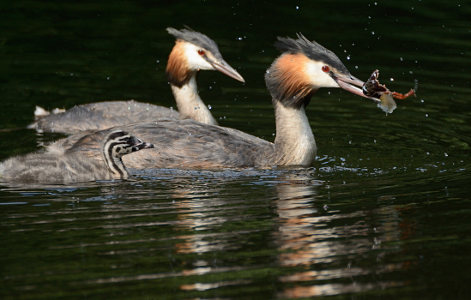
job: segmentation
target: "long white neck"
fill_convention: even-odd
[[[317,149],[316,144],[304,107],[298,108],[286,107],[275,99],[274,103],[276,122],[276,136],[275,141],[276,163],[279,165],[297,165],[308,166],[311,164],[315,157]]]
[[[181,88],[171,84],[172,91],[176,101],[178,109],[182,119],[186,118],[190,118],[202,123],[213,125],[217,125],[217,121],[216,121],[207,107],[204,103],[199,96],[197,89],[196,78],[196,72],[185,85],[184,84]]]

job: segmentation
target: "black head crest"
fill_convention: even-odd
[[[305,55],[312,60],[321,61],[335,68],[340,72],[346,74],[350,74],[347,68],[343,64],[337,56],[331,51],[314,41],[309,41],[305,36],[300,33],[297,34],[298,39],[294,39],[286,37],[278,37],[278,41],[274,44],[276,48],[283,52],[287,52],[293,54],[301,53]]]
[[[193,44],[197,46],[201,47],[211,52],[214,56],[218,58],[223,58],[219,51],[217,44],[211,39],[207,36],[201,33],[188,28],[178,30],[171,27],[167,27],[167,32],[172,35],[176,38]]]

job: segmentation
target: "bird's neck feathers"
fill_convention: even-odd
[[[311,97],[315,91],[310,83],[310,79],[306,71],[306,67],[309,65],[310,61],[305,55],[299,53],[297,54],[284,54],[274,61],[270,68],[267,71],[265,77],[267,87],[274,101],[278,101],[288,107],[299,108],[304,107],[308,104]]]
[[[307,117],[305,112],[305,108],[309,102],[311,97],[315,90],[305,69],[310,62],[308,58],[302,54],[282,54],[271,66],[267,71],[265,77],[267,87],[271,95],[275,111],[276,128],[275,149],[276,165],[298,165],[307,166],[311,164],[315,157],[317,148],[313,134]]]
[[[210,111],[200,97],[198,93],[196,81],[196,76],[192,76],[188,82],[180,87],[171,85],[172,91],[174,95],[178,110],[182,119],[190,118],[199,122],[206,124],[217,125],[217,121],[215,120]]]
[[[175,86],[180,87],[188,83],[191,78],[195,76],[196,71],[190,69],[186,58],[185,51],[185,41],[177,40],[169,56],[166,71],[167,78],[169,83]]]
[[[115,143],[111,142],[106,142],[103,148],[103,155],[105,163],[111,172],[113,178],[118,179],[128,179],[129,175],[124,165],[120,155],[116,154]]]
[[[208,124],[217,125],[217,121],[216,121],[207,107],[199,96],[196,81],[196,71],[190,69],[185,53],[185,42],[177,40],[175,46],[170,54],[167,66],[167,75],[180,115],[182,119],[190,118],[202,123]]]

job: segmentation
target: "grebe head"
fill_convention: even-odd
[[[141,150],[141,149],[154,148],[154,144],[144,142],[138,138],[122,130],[117,130],[110,133],[105,140],[104,148],[110,153],[112,157],[121,157],[126,154]]]
[[[270,68],[266,72],[265,79],[267,87],[274,99],[276,99],[286,106],[293,107],[299,107],[307,105],[312,94],[319,88],[341,88],[360,96],[377,101],[377,99],[365,96],[362,91],[363,81],[360,80],[353,76],[334,53],[314,41],[310,41],[299,32],[296,39],[279,37],[275,45],[283,54],[274,61]]]
[[[103,154],[106,164],[113,174],[117,177],[123,179],[127,179],[129,175],[126,170],[122,162],[121,157],[124,155],[144,149],[150,148],[154,148],[154,145],[149,143],[144,142],[132,135],[127,132],[118,129],[113,131],[106,136],[103,146]]]
[[[224,60],[215,42],[204,34],[188,29],[177,30],[171,27],[167,28],[168,33],[176,37],[176,44],[170,54],[166,70],[169,82],[178,86],[181,86],[187,82],[196,71],[203,70],[216,70],[228,76],[241,82],[245,82],[244,78]]]

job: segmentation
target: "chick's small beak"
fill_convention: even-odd
[[[145,142],[143,142],[139,144],[135,147],[135,151],[143,149],[155,148],[153,144]]]
[[[339,87],[356,95],[372,100],[376,102],[381,102],[381,100],[373,97],[366,96],[363,92],[361,88],[363,87],[364,83],[364,82],[357,78],[349,74],[348,75],[342,74],[333,74],[333,79],[338,83]]]
[[[221,59],[221,60],[216,61],[208,60],[209,63],[218,71],[238,81],[245,83],[244,79],[235,69],[231,67],[228,63]]]

